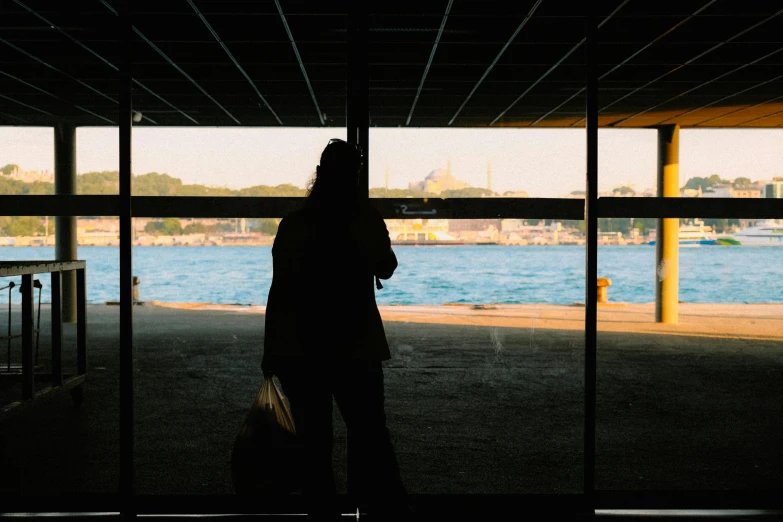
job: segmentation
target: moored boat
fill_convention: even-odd
[[[718,239],[711,226],[705,226],[703,221],[699,220],[695,220],[687,224],[682,224],[679,229],[678,237],[680,246],[695,247],[706,245],[714,245],[718,244]],[[648,243],[653,246],[657,241],[653,240]]]
[[[743,246],[783,246],[783,225],[776,220],[765,220],[752,227],[742,230],[731,235],[730,237],[738,242]]]

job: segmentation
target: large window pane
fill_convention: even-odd
[[[96,192],[82,190],[83,174],[92,170],[108,171],[116,185],[118,141],[115,128],[118,123],[120,49],[116,15],[101,2],[63,8],[47,2],[3,3],[2,69],[0,76],[0,125],[15,125],[0,129],[0,167],[6,166],[0,176],[0,195],[53,195],[57,184],[68,216],[46,217],[51,210],[37,201],[29,205],[29,216],[0,217],[0,261],[54,261],[58,230],[72,230],[77,249],[65,248],[59,258],[85,260],[86,313],[81,315],[76,299],[79,280],[73,272],[62,273],[63,314],[62,355],[63,387],[57,385],[52,308],[52,279],[49,273],[35,273],[39,288],[34,288],[34,313],[33,360],[36,397],[23,410],[0,422],[3,441],[0,451],[0,491],[9,498],[31,498],[30,509],[36,509],[35,496],[74,498],[78,505],[81,494],[117,494],[119,476],[119,341],[118,308],[105,304],[118,298],[117,268],[119,263],[117,247],[96,245],[94,224],[114,222],[114,216],[89,215],[91,211],[77,205],[67,194]],[[0,365],[0,385],[3,407],[21,399],[22,339],[4,340]],[[1,280],[0,287],[15,283],[10,292],[10,333],[21,334],[21,277],[15,276]],[[77,321],[87,319],[85,383],[72,395],[67,388],[79,382]],[[9,333],[8,288],[0,292],[0,336]],[[78,130],[82,127],[102,127],[115,136],[97,143]],[[85,160],[81,150],[94,151],[92,163]]]
[[[51,127],[21,127],[1,126],[0,131],[0,139],[3,145],[0,155],[0,195],[54,194],[54,164],[53,131]],[[19,122],[8,121],[6,125]],[[5,101],[0,97],[0,102]]]
[[[305,195],[323,149],[331,138],[345,139],[345,128],[274,128],[196,128],[136,126],[134,132],[133,165],[134,172],[133,194],[140,196],[210,196],[301,197]]]
[[[694,220],[682,219],[680,227],[678,324],[656,323],[655,288],[656,277],[671,276],[657,271],[654,245],[599,246],[599,277],[611,278],[607,302],[599,305],[597,483],[598,489],[620,490],[639,489],[662,490],[765,489],[778,487],[779,452],[773,451],[777,420],[777,374],[783,338],[779,335],[783,290],[776,246],[754,246],[746,239],[765,227],[749,227],[739,233],[713,234],[708,225],[690,223]],[[699,228],[703,230],[700,241],[695,237]],[[766,235],[775,234],[773,226]]]
[[[577,246],[399,246],[394,246],[400,263],[396,275],[376,294],[394,357],[387,364],[387,409],[403,473],[412,492],[428,494],[501,493],[577,493],[581,491],[584,327],[584,308],[577,304],[584,299],[584,249]]]
[[[389,129],[371,128],[370,197],[531,197],[554,198],[583,197],[585,152],[584,143],[584,129],[459,129],[443,128],[421,129]]]
[[[541,3],[521,3],[501,8],[467,1],[423,5],[413,17],[400,4],[372,5],[370,21],[370,151],[369,178],[370,198],[482,198],[477,206],[453,202],[444,208],[456,213],[469,208],[490,208],[485,219],[443,219],[429,208],[403,208],[387,223],[401,266],[377,296],[396,355],[388,365],[389,411],[416,443],[400,438],[401,459],[414,493],[581,493],[583,473],[584,223],[553,214],[537,220],[528,216],[536,198],[582,198],[584,193],[585,131],[579,126],[584,114],[583,12]],[[506,216],[492,198],[531,198]],[[553,40],[554,19],[561,33]]]
[[[83,390],[84,402],[77,407],[71,392],[60,392],[37,407],[4,419],[0,427],[5,441],[2,454],[2,492],[9,495],[115,493],[118,485],[118,441],[119,418],[118,395],[119,368],[117,354],[119,342],[118,307],[109,304],[118,300],[118,248],[110,246],[92,246],[81,232],[86,223],[111,218],[77,218],[79,234],[78,258],[86,262],[88,336],[87,341],[87,383]],[[22,313],[21,276],[0,278],[0,336],[15,336],[11,341],[3,340],[0,361],[0,406],[5,407],[23,400],[21,367],[22,361]],[[45,235],[46,218],[28,216],[0,217],[0,261],[54,260],[54,220],[49,220],[49,237]],[[34,276],[36,283],[33,294],[33,317],[35,328],[40,331],[33,336],[36,393],[44,393],[53,385],[52,286],[50,273],[39,273]],[[63,326],[62,371],[66,382],[77,375],[77,324],[65,322]]]
[[[338,3],[308,6],[291,3],[284,5],[251,3],[235,4],[229,10],[191,3],[161,7],[150,4],[140,5],[133,45],[135,64],[134,109],[140,117],[134,128],[134,195],[153,196],[303,196],[322,149],[330,138],[345,138],[345,6]],[[179,37],[161,28],[177,26]]]
[[[584,251],[578,246],[412,246],[394,244],[400,267],[376,294],[392,355],[386,366],[386,410],[403,477],[412,493],[486,493],[579,492],[581,485],[581,429],[584,308],[572,305],[584,296]],[[139,371],[137,385],[137,472],[142,490],[152,493],[232,493],[229,459],[233,441],[261,381],[260,366],[266,301],[273,273],[270,245],[243,246],[134,246],[134,273],[141,278],[140,297],[146,304],[135,309],[135,344]],[[334,461],[340,491],[346,488],[346,431],[336,411]],[[160,437],[160,433],[189,433],[187,444],[177,437]],[[166,462],[167,474],[159,473],[160,461]],[[523,414],[510,416],[507,412],[520,408]],[[557,257],[556,267],[545,261]]]
[[[346,6],[338,2],[314,6],[291,3],[233,3],[229,9],[197,2],[137,5],[136,34],[133,41],[135,90],[132,104],[137,113],[133,131],[133,196],[224,196],[226,207],[215,204],[219,215],[232,207],[230,197],[304,197],[323,149],[331,138],[345,139],[345,83],[346,77],[345,20]],[[134,342],[136,358],[136,491],[145,494],[222,494],[234,492],[229,466],[232,444],[261,382],[262,315],[240,311],[262,312],[271,280],[271,243],[281,218],[225,218],[154,217],[138,217],[133,222],[133,275],[139,279],[139,298],[145,304],[134,309]],[[197,214],[204,214],[204,207],[193,206]],[[175,34],[162,28],[177,26]]]
[[[599,246],[599,276],[611,279],[607,303],[599,304],[597,450],[597,488],[608,490],[749,490],[779,488],[780,459],[771,435],[779,430],[775,411],[781,338],[778,334],[781,296],[777,248],[752,246],[777,244],[777,224],[769,224],[765,232],[755,227],[761,220],[725,218],[712,215],[673,219],[673,247],[679,246],[678,258],[657,259],[651,241],[666,241],[653,218],[599,219],[600,235],[613,245]],[[722,198],[729,215],[732,200],[774,197],[782,163],[779,153],[780,133],[763,127],[779,126],[780,99],[776,89],[781,67],[769,53],[750,44],[765,41],[777,20],[773,10],[750,11],[712,2],[689,8],[629,2],[601,30],[599,125],[615,128],[600,134],[602,152],[618,160],[600,163],[599,183],[620,195],[643,196],[636,187],[658,185],[657,175],[664,175],[666,197],[682,197],[681,204],[688,207],[689,198]],[[612,172],[627,170],[629,183],[622,188]],[[659,309],[656,305],[656,284],[667,286]],[[628,147],[609,138],[628,136]],[[621,159],[628,149],[638,151],[633,158]],[[644,133],[643,148],[633,133]],[[659,174],[657,156],[666,162]]]
[[[134,342],[136,358],[136,469],[139,491],[146,494],[229,494],[234,492],[230,464],[232,445],[262,380],[260,365],[263,342],[263,313],[272,277],[271,240],[275,231],[270,229],[261,241],[255,230],[255,220],[192,219],[184,218],[134,219],[133,227],[137,232],[133,250],[134,275],[139,278],[138,297],[145,304],[134,308]],[[166,229],[158,232],[157,223]],[[161,464],[168,472],[161,473]],[[279,219],[269,220],[274,225]]]
[[[598,162],[599,167],[598,184],[599,197],[657,197],[657,131],[649,129],[598,129]]]

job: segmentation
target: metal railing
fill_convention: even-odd
[[[29,408],[37,402],[69,390],[77,406],[83,402],[84,385],[87,376],[86,327],[86,261],[61,262],[49,261],[15,261],[0,263],[0,277],[10,277],[21,276],[20,291],[22,295],[21,318],[21,333],[13,335],[11,325],[11,290],[18,285],[12,282],[4,288],[9,290],[9,317],[8,336],[0,337],[8,342],[7,378],[16,376],[11,374],[11,343],[13,339],[21,338],[21,371],[22,393],[21,400],[0,406],[0,422]],[[63,340],[62,297],[62,272],[75,271],[77,283],[77,366],[74,375],[65,376],[63,372],[62,355]],[[36,374],[40,336],[41,293],[43,285],[33,276],[44,273],[51,273],[51,335],[52,349],[51,374]],[[35,322],[34,288],[39,289],[37,327]],[[48,381],[52,384],[36,392],[36,378]]]

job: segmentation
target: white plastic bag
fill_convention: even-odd
[[[301,449],[298,443],[292,414],[285,398],[272,378],[267,378],[263,383],[234,442],[231,460],[232,479],[236,492],[240,494],[285,494],[294,492],[300,489],[299,468]]]

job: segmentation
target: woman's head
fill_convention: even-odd
[[[330,199],[348,199],[354,197],[358,192],[358,178],[362,163],[362,154],[358,147],[338,139],[331,139],[321,155],[320,161],[310,187],[308,196],[326,197]]]

